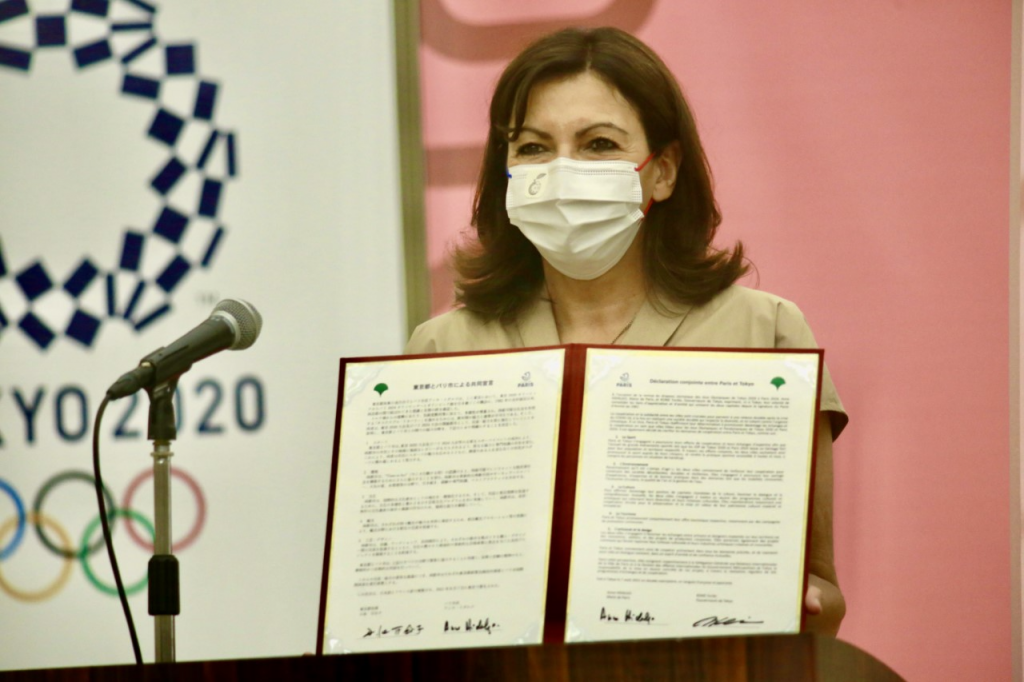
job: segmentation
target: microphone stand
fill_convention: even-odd
[[[147,438],[153,442],[154,502],[154,553],[148,564],[148,598],[149,614],[154,616],[155,638],[155,658],[157,663],[175,662],[175,626],[174,619],[180,612],[178,563],[172,552],[171,530],[170,459],[173,454],[170,448],[170,442],[176,439],[176,423],[173,400],[178,379],[176,375],[167,381],[146,390],[150,399],[149,420]]]

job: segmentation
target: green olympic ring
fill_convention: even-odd
[[[102,583],[94,574],[88,562],[88,552],[83,550],[79,553],[79,558],[86,576],[95,587],[106,594],[113,596],[119,595],[116,588]],[[150,534],[151,539],[155,539],[155,530],[151,522],[140,513],[130,509],[118,509],[112,515],[130,518],[142,524]],[[101,519],[98,514],[85,529],[82,541],[82,547],[87,549],[90,537],[100,524]],[[148,574],[134,584],[125,588],[126,594],[131,595],[138,592],[146,586],[148,579]]]

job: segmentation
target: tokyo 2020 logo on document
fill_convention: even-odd
[[[6,253],[0,232],[0,282],[13,277],[15,295],[0,301],[0,338],[18,330],[42,350],[63,338],[91,348],[102,324],[117,321],[139,332],[171,310],[173,294],[192,269],[210,267],[227,231],[218,219],[226,184],[238,176],[237,141],[235,133],[218,126],[215,115],[221,88],[217,81],[200,76],[195,43],[166,43],[155,33],[156,5],[142,0],[66,0],[64,12],[48,13],[34,11],[28,0],[0,0],[0,78],[31,74],[34,62],[62,53],[80,73],[89,69],[120,68],[120,93],[109,93],[153,109],[145,131],[125,131],[126,144],[141,132],[140,144],[158,145],[162,156],[149,176],[124,192],[149,191],[155,202],[149,229],[110,230],[111,239],[100,244],[110,258],[85,253],[67,272],[51,272],[38,254]],[[35,225],[2,225],[3,230],[30,230],[38,236],[39,247],[46,247],[47,231]],[[7,36],[22,36],[20,45],[9,44]],[[60,187],[54,187],[54,201],[60,201]]]

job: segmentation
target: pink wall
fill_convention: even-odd
[[[994,0],[864,0],[856,3],[618,0],[543,1],[420,0],[425,24],[421,63],[428,173],[428,255],[434,275],[435,310],[444,310],[451,302],[450,278],[443,268],[448,243],[467,226],[490,92],[502,65],[527,38],[565,24],[613,24],[629,29],[655,48],[678,76],[694,107],[712,163],[725,220],[720,243],[743,239],[759,271],[759,287],[797,301],[815,330],[853,421],[836,446],[836,557],[849,609],[840,637],[874,654],[908,679],[1009,679],[1011,672],[1009,498],[1008,270],[1011,6]]]

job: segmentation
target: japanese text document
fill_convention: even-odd
[[[339,436],[321,626],[323,654],[540,643],[542,635],[565,348],[509,353],[349,362],[344,370]]]

